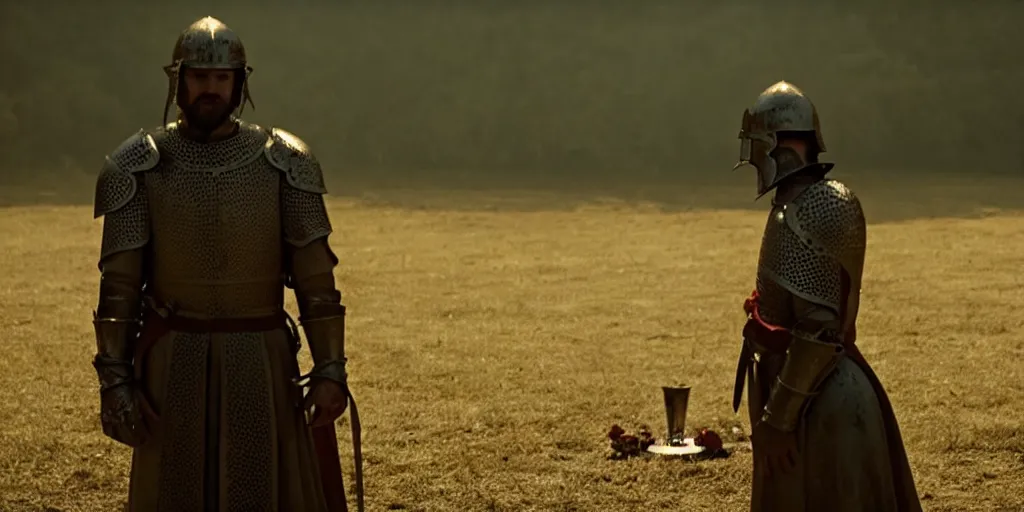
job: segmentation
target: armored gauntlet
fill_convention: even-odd
[[[134,300],[114,294],[109,286],[103,283],[98,307],[93,316],[97,345],[97,352],[92,363],[99,378],[101,401],[101,421],[104,434],[117,441],[135,447],[144,443],[148,433],[136,395],[136,383],[134,379],[133,354],[140,325],[138,318],[139,306]]]
[[[836,342],[824,341],[819,338],[820,333],[813,334],[793,329],[791,342],[787,351],[786,360],[772,388],[770,397],[761,419],[782,432],[790,432],[795,430],[810,400],[818,391],[822,384],[835,368],[844,351],[842,345]]]

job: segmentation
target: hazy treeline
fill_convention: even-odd
[[[93,175],[107,152],[138,128],[158,126],[166,88],[163,72],[178,32],[199,16],[216,15],[241,34],[256,70],[251,85],[257,110],[246,114],[253,121],[285,127],[309,141],[330,173],[364,183],[459,180],[464,184],[506,184],[542,178],[601,180],[621,177],[652,182],[720,175],[734,163],[740,114],[764,87],[781,78],[793,81],[806,90],[819,106],[831,157],[846,166],[887,171],[938,170],[1015,173],[1024,172],[1024,96],[1018,91],[1024,78],[1024,35],[1017,28],[1024,17],[1024,3],[1012,0],[867,2],[688,2],[678,1],[533,2],[335,1],[210,6],[204,2],[7,2],[0,7],[0,157],[4,182],[69,173]]]

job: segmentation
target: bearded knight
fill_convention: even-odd
[[[136,132],[107,156],[95,190],[95,216],[104,218],[99,264],[101,276],[94,321],[98,352],[93,360],[100,382],[100,417],[104,434],[133,448],[128,509],[135,511],[241,511],[320,512],[346,510],[334,422],[348,409],[352,417],[359,510],[362,506],[358,416],[347,382],[344,336],[346,311],[333,277],[338,261],[327,240],[332,231],[323,196],[326,190],[320,165],[308,146],[288,131],[251,124],[237,117],[250,99],[248,81],[251,71],[241,39],[219,20],[207,16],[190,25],[177,40],[170,65],[164,68],[170,82],[162,127]],[[301,376],[297,361],[300,329],[283,309],[285,288],[293,289],[314,368]],[[167,125],[167,111],[173,101],[177,106],[177,119]]]
[[[748,320],[744,328],[744,342],[737,369],[733,406],[738,412],[745,378],[748,382],[748,408],[753,431],[754,467],[751,511],[813,512],[826,510],[841,512],[904,512],[921,510],[895,414],[880,381],[854,344],[866,245],[866,224],[860,202],[851,189],[839,181],[825,177],[834,166],[817,159],[826,150],[815,106],[800,89],[782,80],[765,90],[744,114],[740,133],[741,155],[735,169],[748,164],[756,169],[758,198],[775,191],[761,246],[754,293],[745,303]]]

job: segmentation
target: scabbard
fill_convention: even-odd
[[[353,447],[353,455],[355,472],[356,486],[357,510],[360,512],[364,512],[365,508],[364,499],[363,474],[363,461],[361,449],[361,428],[357,406],[353,396],[346,386],[346,392],[348,395],[350,407],[349,407],[351,423]]]
[[[322,486],[326,501],[328,510],[332,512],[347,512],[347,504],[336,434],[335,425],[333,422],[326,425],[312,428],[311,432],[318,464]]]
[[[750,363],[751,363],[752,351],[749,341],[744,339],[739,357],[737,363],[736,373],[734,383],[733,404],[734,413],[737,413],[742,399],[746,377]]]
[[[329,512],[348,512],[347,502],[335,427],[333,422],[323,426],[312,428],[311,432],[319,468],[321,480]],[[355,468],[357,511],[364,512],[363,471],[363,465],[361,449],[361,430],[357,406],[351,392],[347,390],[352,428],[353,454]]]
[[[753,342],[774,353],[785,354],[790,340],[789,330],[783,327],[767,323],[760,316],[758,304],[759,294],[755,289],[749,298],[745,300],[744,309],[748,315],[748,319],[743,328],[743,343],[737,366],[734,385],[733,404],[734,412],[738,412],[748,371],[750,367],[754,353]]]

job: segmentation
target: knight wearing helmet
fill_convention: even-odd
[[[758,199],[774,189],[772,207],[762,239],[754,293],[744,302],[748,319],[743,331],[744,341],[737,369],[732,407],[738,411],[746,379],[754,453],[754,469],[751,508],[752,512],[803,511],[898,512],[922,510],[895,415],[883,386],[854,343],[866,245],[866,223],[858,197],[843,183],[826,177],[834,165],[818,161],[825,147],[816,107],[800,89],[782,80],[762,92],[753,107],[744,112],[740,134],[742,155],[734,169],[748,165],[756,169]]]
[[[95,189],[95,218],[104,217],[99,262],[99,297],[93,319],[98,349],[93,362],[100,382],[100,417],[104,434],[133,448],[128,509],[135,511],[260,511],[321,512],[346,509],[334,423],[347,409],[351,412],[359,505],[362,510],[358,416],[347,382],[345,347],[345,309],[333,275],[338,260],[327,240],[333,229],[323,199],[326,190],[320,163],[304,142],[289,132],[245,122],[238,117],[250,98],[248,80],[252,72],[241,39],[219,20],[208,16],[191,24],[178,38],[170,65],[164,68],[170,82],[162,127],[136,132],[107,156]],[[300,329],[284,310],[285,289],[293,289],[314,367],[307,375],[300,375],[297,359]],[[178,119],[166,124],[167,109],[174,101]]]

